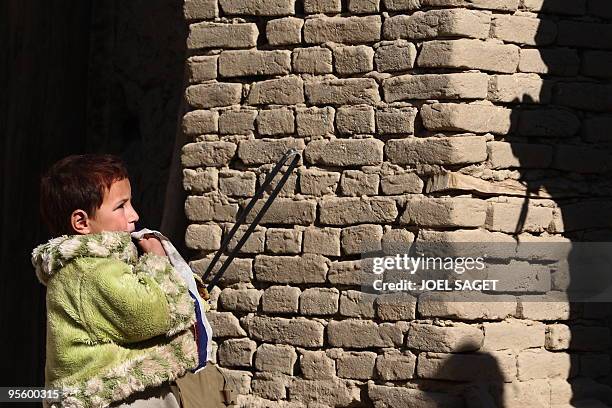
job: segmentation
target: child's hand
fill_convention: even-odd
[[[137,241],[137,242],[141,249],[146,253],[150,252],[162,256],[167,256],[167,255],[159,239],[152,235],[146,235],[141,239]]]

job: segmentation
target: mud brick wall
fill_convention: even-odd
[[[186,243],[196,253],[191,266],[202,273],[240,212],[280,156],[289,148],[301,150],[304,159],[213,294],[214,308],[208,315],[215,332],[216,361],[233,379],[240,393],[239,406],[270,407],[460,407],[477,402],[477,406],[532,407],[566,406],[584,397],[609,399],[610,341],[606,304],[573,305],[550,294],[562,284],[548,271],[526,279],[544,284],[539,303],[519,294],[506,296],[503,302],[437,303],[435,297],[376,296],[359,291],[364,278],[360,257],[365,241],[373,251],[394,243],[454,241],[481,242],[513,240],[541,242],[607,240],[612,228],[610,145],[612,141],[612,2],[600,0],[186,0],[183,11],[189,24],[186,99],[189,109],[182,119],[182,130],[190,141],[182,149],[183,185],[188,193]]]

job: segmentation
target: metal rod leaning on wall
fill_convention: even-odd
[[[293,170],[297,165],[301,156],[300,152],[293,148],[288,150],[266,177],[264,181],[239,217],[231,230],[225,237],[220,248],[216,253],[203,275],[201,280],[206,280],[214,268],[220,257],[226,251],[230,241],[233,237],[238,229],[244,222],[249,213],[271,183],[274,178],[280,171],[283,165],[292,157],[293,158],[284,174],[260,210],[255,216],[253,220],[231,253],[230,253],[217,273],[206,288],[202,290],[201,294],[204,299],[208,299],[213,287],[217,285],[220,279],[248,238],[255,229],[288,179]]]

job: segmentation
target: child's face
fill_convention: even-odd
[[[139,217],[131,204],[131,187],[128,179],[123,179],[113,182],[110,188],[105,194],[102,205],[97,210],[94,217],[89,217],[89,233],[98,233],[104,231],[122,231],[131,232],[135,230],[135,223],[138,221]]]

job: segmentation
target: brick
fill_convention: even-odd
[[[330,263],[330,268],[328,274],[328,280],[333,285],[337,285],[360,286],[369,284],[373,281],[371,272],[368,272],[363,269],[361,260],[355,261],[348,261],[334,262]]]
[[[225,203],[213,196],[188,196],[185,205],[185,212],[188,219],[192,221],[214,221],[221,222],[234,220],[238,210],[238,205],[231,203]]]
[[[600,78],[612,78],[612,52],[598,51],[585,51],[582,56],[582,60],[581,73],[585,75]]]
[[[557,24],[550,20],[544,19],[520,16],[500,15],[496,15],[492,21],[492,37],[508,42],[524,45],[530,45],[539,47],[549,45],[555,41],[557,33]]]
[[[304,24],[304,41],[309,44],[319,44],[327,42],[333,42],[347,44],[372,43],[380,40],[382,22],[380,16],[357,17],[326,17],[307,19]]]
[[[374,108],[367,105],[356,105],[358,106],[344,107],[340,107],[337,112],[336,119],[336,127],[341,134],[373,134],[375,131],[375,123]]]
[[[422,193],[423,191],[424,183],[416,173],[408,173],[395,174],[383,176],[381,179],[381,189],[384,195],[397,195],[411,193]]]
[[[304,230],[304,234],[303,238],[304,242],[304,247],[303,249],[304,253],[310,253],[331,256],[340,256],[341,254],[340,238],[341,230],[337,228],[329,228],[309,227]]]
[[[558,34],[557,43],[562,46],[582,48],[605,49],[612,49],[612,28],[609,24],[585,22],[561,20],[558,24]]]
[[[218,17],[218,8],[216,0],[186,0],[183,5],[183,15],[187,20],[206,19]]]
[[[491,320],[504,320],[505,318],[515,316],[517,308],[517,301],[515,296],[507,295],[490,295],[474,292],[469,293],[449,292],[428,292],[419,295],[418,311],[423,318],[431,318],[435,317],[451,319],[472,320],[478,320],[482,319]]]
[[[210,224],[206,225],[192,224],[187,227],[185,235],[185,243],[188,248],[193,249],[212,251],[219,249],[221,242],[221,229],[218,225]]]
[[[610,374],[610,359],[608,354],[602,353],[590,353],[588,354],[584,354],[579,356],[579,370],[580,368],[579,374],[584,377],[593,378],[603,377]]]
[[[324,74],[333,72],[332,63],[332,53],[330,49],[319,47],[310,47],[308,48],[301,48],[293,50],[293,68],[294,72],[314,74]]]
[[[393,222],[396,218],[398,213],[396,205],[394,201],[390,199],[381,197],[363,198],[350,198],[337,198],[323,199],[320,203],[320,214],[319,219],[322,224],[333,225],[345,225],[365,223],[386,223]]]
[[[299,358],[301,371],[304,378],[312,380],[321,379],[333,379],[336,373],[335,360],[326,355],[325,351],[316,351],[300,350],[300,356]]]
[[[610,153],[606,151],[588,146],[564,145],[557,145],[554,153],[552,167],[556,169],[580,173],[602,173],[608,171],[610,164]]]
[[[405,224],[413,224],[425,227],[480,227],[485,224],[487,204],[487,201],[469,198],[426,198],[407,201],[406,208],[398,222]]]
[[[319,140],[311,141],[306,147],[304,154],[305,159],[308,163],[321,165],[338,166],[357,166],[374,165],[382,163],[383,159],[383,150],[384,144],[381,140],[371,139],[334,139],[330,141]]]
[[[252,395],[263,398],[267,400],[280,400],[286,398],[286,389],[290,381],[290,377],[279,373],[262,373],[256,372],[251,383]]]
[[[383,320],[391,321],[412,320],[415,318],[416,312],[416,299],[408,294],[399,292],[400,293],[383,294],[378,296],[375,302],[377,317]]]
[[[379,10],[379,0],[349,0],[348,5],[348,11],[354,14],[360,14],[377,13]]]
[[[241,326],[239,320],[230,312],[221,312],[211,311],[205,314],[213,331],[213,338],[236,337],[245,337],[247,334]]]
[[[228,165],[230,161],[233,157],[236,151],[236,145],[229,142],[217,141],[219,142],[199,142],[186,144],[182,149],[181,162],[184,167],[196,167],[203,166],[220,167]]]
[[[219,118],[219,134],[241,134],[243,135],[252,134],[255,128],[254,123],[258,113],[257,110],[243,110],[239,111],[224,111]]]
[[[394,11],[408,11],[419,10],[420,6],[419,2],[415,2],[414,0],[382,0],[384,5],[387,10]]]
[[[336,359],[337,373],[338,377],[347,379],[366,380],[374,378],[376,360],[377,354],[373,352],[365,351],[367,352],[344,352]]]
[[[506,73],[513,73],[517,70],[519,59],[519,48],[515,45],[504,45],[491,41],[485,41],[465,39],[457,40],[429,41],[424,43],[421,51],[417,60],[418,67],[439,68],[452,68],[477,69],[487,71]]]
[[[291,15],[295,13],[295,0],[219,0],[220,7],[226,15],[269,16],[280,16]]]
[[[570,348],[570,343],[572,339],[572,332],[569,326],[562,324],[553,324],[546,326],[546,330],[545,345],[547,350],[566,350]]]
[[[341,0],[304,0],[304,11],[309,14],[328,13],[332,14],[335,13],[340,13],[341,9]]]
[[[540,321],[555,320],[568,320],[570,317],[570,305],[566,295],[559,292],[551,292],[550,294],[542,295],[526,295],[518,297],[519,301],[521,314],[521,318]]]
[[[303,194],[322,196],[328,194],[334,194],[337,188],[340,178],[340,173],[323,171],[316,169],[302,169],[300,172],[300,192]]]
[[[236,24],[230,24],[206,22],[190,24],[187,42],[187,48],[191,50],[195,49],[210,48],[250,48],[257,46],[258,30],[256,24],[252,23]]]
[[[376,110],[376,118],[377,134],[414,134],[414,124],[416,116],[418,112],[416,108],[386,108],[385,110]]]
[[[516,378],[516,357],[513,353],[505,351],[497,352],[465,354],[436,353],[428,352],[419,354],[417,364],[417,375],[421,378],[441,380],[460,381],[484,381],[507,382],[511,381]]]
[[[214,168],[209,168],[203,169],[200,168],[196,169],[183,169],[183,187],[186,192],[198,194],[199,193],[204,193],[213,191],[217,189],[218,181],[218,171]]]
[[[339,291],[334,288],[307,288],[301,294],[299,300],[299,313],[303,315],[333,315],[337,313],[338,307]]]
[[[553,95],[553,102],[556,104],[582,110],[601,112],[609,112],[612,108],[612,85],[603,85],[599,83],[583,82],[568,82],[566,83],[560,83],[556,84],[555,91]]]
[[[424,7],[455,7],[459,6],[464,7],[471,7],[481,9],[504,11],[516,11],[519,6],[519,0],[420,0],[421,6]]]
[[[482,347],[482,351],[511,350],[521,350],[533,348],[543,347],[545,338],[545,325],[539,322],[535,322],[516,320],[491,323],[487,322],[483,323],[484,335],[484,343]]]
[[[211,80],[217,78],[217,64],[218,56],[194,56],[187,59],[187,74],[189,83],[196,83]]]
[[[518,133],[524,136],[562,138],[568,138],[573,136],[580,130],[580,120],[570,109],[544,108],[543,109],[523,110],[520,113],[518,125]]]
[[[303,150],[305,146],[303,140],[291,138],[283,138],[280,139],[244,140],[240,142],[238,149],[238,157],[247,165],[274,163],[282,157],[288,149],[293,148],[299,150]]]
[[[256,254],[264,252],[265,242],[265,235],[266,229],[261,227],[256,227],[255,229],[247,239],[238,253],[245,254]],[[228,245],[228,250],[232,252],[244,234],[248,226],[240,226],[236,231],[234,237],[230,241]],[[234,225],[225,225],[225,235],[228,235],[230,230]]]
[[[534,379],[557,378],[569,378],[572,373],[572,363],[569,354],[561,353],[555,353],[539,349],[525,350],[519,353],[517,365],[518,371],[518,377],[520,381],[525,381]]]
[[[278,256],[258,255],[255,259],[254,270],[256,279],[261,282],[284,283],[290,284],[295,283],[322,283],[326,281],[327,267],[325,258],[319,255],[311,254],[305,254],[302,256]]]
[[[316,202],[307,200],[295,200],[288,198],[277,198],[270,206],[268,210],[261,220],[260,224],[287,224],[308,225],[314,222],[316,215]],[[252,222],[255,216],[261,209],[263,202],[259,201],[253,208],[246,218],[247,223]]]
[[[337,379],[329,380],[311,380],[295,379],[288,388],[289,395],[291,395],[293,400],[303,402],[302,406],[314,406],[313,403],[325,406],[347,406],[354,400],[346,384]]]
[[[279,75],[288,74],[291,70],[291,52],[284,50],[263,51],[257,50],[237,50],[233,51],[223,51],[219,56],[218,62],[219,66],[219,75],[222,77],[234,77],[264,75]]]
[[[383,81],[383,85],[385,101],[390,102],[412,99],[483,99],[487,97],[488,77],[486,74],[476,73],[456,73],[452,74],[441,74],[403,75],[390,78]]]
[[[436,103],[435,104],[425,105],[421,108],[421,116],[425,127],[430,130],[435,131],[462,131],[478,133],[508,134],[513,128],[515,121],[512,110],[507,108],[480,104],[468,104]]]
[[[551,276],[550,267],[548,267],[523,261],[512,261],[508,264],[500,264],[488,265],[487,272],[487,279],[498,280],[497,291],[508,293],[514,292],[531,293],[545,293],[551,291]],[[515,226],[519,223],[515,223],[513,229],[520,229]],[[533,220],[533,210],[530,215]]]
[[[380,406],[399,406],[407,408],[433,408],[442,406],[452,408],[459,408],[464,406],[464,396],[454,396],[447,393],[437,392],[423,391],[406,387],[390,386],[378,386],[372,382],[368,384],[368,397],[376,404]],[[396,2],[400,0],[391,0]]]
[[[373,319],[375,315],[375,310],[374,303],[377,296],[376,294],[371,294],[353,290],[349,290],[347,291],[343,291],[340,297],[340,302],[339,311],[341,316],[369,319]]]
[[[429,164],[454,164],[477,163],[484,161],[487,157],[486,145],[485,138],[481,136],[461,136],[463,137],[445,138],[401,139],[389,140],[386,145],[386,155],[391,163],[402,165],[422,163]]]
[[[558,0],[554,2],[550,2],[545,0],[523,0],[523,6],[526,10],[534,12],[540,12],[554,14],[581,15],[586,14],[586,0]]]
[[[431,39],[439,37],[464,37],[485,39],[489,37],[489,33],[491,21],[491,14],[483,12],[463,9],[449,9],[445,10],[417,11],[410,15],[398,15],[385,19],[383,27],[383,35],[385,39],[401,39],[418,40]]]
[[[454,323],[449,326],[440,326],[429,324],[412,323],[407,338],[407,347],[418,350],[444,353],[449,352],[456,353],[461,352],[476,351],[482,346],[484,339],[483,331],[476,327],[462,323]]]
[[[409,351],[401,353],[395,349],[390,351],[385,351],[384,354],[376,356],[375,368],[377,376],[386,381],[408,380],[413,378],[416,365],[416,356]]]
[[[262,291],[255,289],[240,289],[224,288],[219,295],[219,305],[224,309],[229,311],[248,312],[256,312],[258,308],[260,299],[262,294]]]
[[[586,117],[583,122],[581,133],[582,138],[586,141],[595,143],[602,142],[608,142],[612,141],[612,134],[608,131],[612,126],[612,116],[595,116],[591,117]]]
[[[399,40],[392,42],[384,42],[379,44],[376,48],[374,59],[376,66],[376,70],[379,72],[390,72],[405,71],[413,68],[416,60],[417,53],[416,48],[413,44],[403,40]]]
[[[360,45],[356,46],[343,46],[335,47],[334,50],[335,68],[338,73],[344,75],[362,73],[373,71],[374,67],[373,63],[374,51],[372,48],[364,45]]]
[[[269,20],[266,25],[266,37],[270,45],[278,46],[279,45],[284,45],[301,44],[301,34],[304,21],[303,19],[291,17],[286,17],[281,19]]]
[[[518,69],[520,72],[524,72],[565,76],[573,76],[577,75],[579,69],[580,61],[576,50],[564,48],[551,48],[547,49],[520,49],[520,59]]]
[[[302,242],[302,232],[296,229],[274,228],[268,228],[266,232],[266,251],[276,254],[297,254],[301,252]]]
[[[246,102],[251,105],[268,104],[291,105],[304,102],[304,96],[303,81],[298,76],[288,76],[278,79],[274,79],[258,82],[251,85],[250,91]]]
[[[521,231],[538,232],[543,232],[548,230],[553,220],[553,208],[531,206],[525,207],[516,203],[491,203],[488,212],[486,226],[488,230],[510,233],[520,232],[517,229]]]
[[[295,194],[297,182],[297,172],[295,171],[289,175],[284,186],[280,190],[278,194],[282,197],[292,196]],[[273,178],[271,184],[264,190],[270,194],[278,184],[280,180],[284,175],[284,173],[277,173],[275,177]],[[260,186],[262,185],[271,171],[267,169],[259,173],[258,177]]]
[[[261,298],[262,311],[266,313],[297,313],[298,310],[299,298],[301,292],[299,288],[287,286],[271,286],[264,291]]]
[[[490,77],[487,99],[495,102],[516,103],[541,103],[546,104],[550,103],[552,88],[552,82],[541,79],[537,74],[515,74],[513,75],[495,75]]]
[[[321,323],[302,318],[289,319],[277,317],[254,316],[247,322],[249,337],[259,341],[280,344],[285,344],[304,347],[322,347],[324,327]]]
[[[297,354],[293,346],[278,344],[264,344],[259,345],[254,356],[254,365],[256,370],[260,371],[293,375],[293,368],[297,360]]]
[[[219,191],[224,194],[231,196],[248,197],[253,196],[255,192],[256,178],[255,173],[251,172],[246,172],[231,170],[226,170],[219,173]]]
[[[553,158],[553,147],[549,145],[526,143],[513,143],[493,141],[486,144],[489,158],[492,168],[509,168],[513,167],[530,168],[546,168],[550,166]]]
[[[341,244],[344,255],[363,254],[364,252],[377,251],[381,249],[381,242],[383,234],[383,228],[379,225],[364,225],[358,225],[344,228],[341,233]]]
[[[196,110],[187,113],[183,116],[182,125],[182,130],[185,135],[194,136],[203,134],[214,133],[218,132],[218,121],[219,117],[218,112],[206,110]]]
[[[321,136],[334,133],[334,122],[335,112],[334,108],[328,107],[320,108],[313,107],[309,108],[298,108],[296,113],[297,133],[300,137]]]
[[[265,136],[269,136],[286,135],[294,133],[295,129],[295,123],[294,114],[292,110],[285,108],[277,109],[260,110],[256,120],[258,134]]]
[[[377,347],[393,347],[398,346],[397,341],[401,343],[403,335],[397,326],[391,326],[387,323],[383,323],[379,325],[371,321],[356,319],[347,319],[340,321],[329,321],[327,328],[327,336],[329,345],[333,347],[352,348],[359,349]]]
[[[380,101],[380,96],[378,90],[378,86],[375,80],[370,78],[351,78],[347,79],[337,79],[318,81],[309,81],[305,83],[305,92],[307,100],[310,104],[317,105],[344,105],[367,104],[375,104]]]
[[[600,17],[609,19],[612,18],[612,8],[610,4],[607,0],[588,0],[588,10],[589,14],[595,15]]]
[[[229,369],[219,366],[219,369],[229,385],[230,383],[232,388],[239,394],[247,394],[251,392],[251,381],[252,373],[244,370],[235,370]]]
[[[402,228],[396,229],[387,229],[384,233],[382,240],[382,249],[385,255],[391,255],[401,253],[407,253],[414,242],[415,236],[412,232]]]
[[[230,285],[242,282],[244,283],[251,282],[253,278],[252,269],[252,259],[243,259],[237,258],[232,261],[219,281],[220,284],[225,285]],[[190,263],[190,265],[199,275],[203,275],[209,266],[212,258],[204,258]],[[221,256],[213,268],[211,274],[204,281],[209,282],[216,274],[227,258],[226,256]]]
[[[359,197],[365,195],[378,195],[379,175],[377,174],[371,174],[356,170],[346,170],[342,173],[341,184],[341,189],[342,195],[349,196],[355,196]]]
[[[207,83],[205,84],[198,84],[189,86],[186,90],[185,96],[188,104],[195,108],[205,108],[229,106],[241,103],[242,84],[234,83]]]

